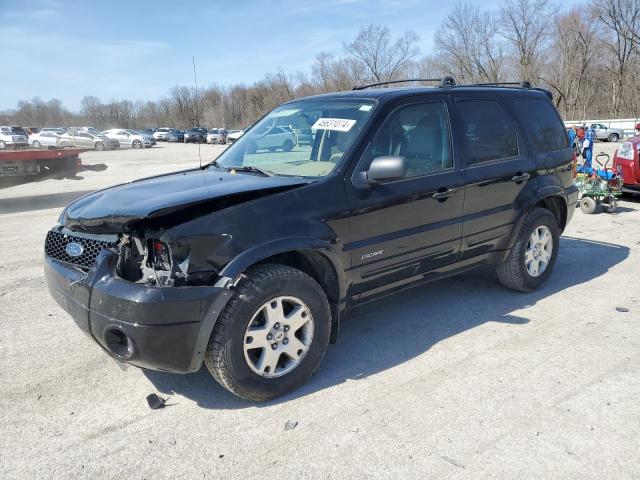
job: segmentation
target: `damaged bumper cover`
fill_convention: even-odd
[[[200,369],[213,327],[223,309],[234,293],[229,288],[229,282],[222,279],[213,286],[157,287],[129,282],[118,277],[115,272],[118,258],[116,254],[103,249],[92,268],[87,273],[45,255],[45,273],[50,293],[60,306],[69,313],[80,328],[94,340],[109,354],[120,361],[150,369],[180,373],[196,372]]]

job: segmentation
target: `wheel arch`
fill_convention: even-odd
[[[547,209],[552,213],[558,222],[562,234],[568,222],[568,208],[567,201],[562,188],[554,185],[555,186],[547,186],[540,189],[537,195],[532,197],[519,208],[520,215],[511,232],[507,249],[501,257],[506,256],[513,245],[528,213],[533,209],[538,207]]]
[[[279,263],[299,269],[317,281],[326,294],[330,304],[332,319],[332,326],[330,339],[331,343],[336,343],[340,326],[340,318],[345,305],[346,285],[344,269],[341,261],[329,242],[307,237],[299,237],[279,240],[255,247],[239,255],[228,263],[219,274],[223,282],[233,284],[240,280],[242,274],[255,265],[270,263]]]
[[[229,278],[235,283],[244,272],[254,265],[268,263],[279,263],[294,267],[308,274],[322,286],[329,299],[332,303],[339,303],[346,297],[346,287],[344,269],[340,260],[329,242],[306,237],[284,239],[254,247],[242,253],[229,262],[220,272],[218,276]]]

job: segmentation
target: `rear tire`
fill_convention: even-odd
[[[293,142],[289,139],[288,139],[284,141],[282,148],[285,152],[288,152],[292,150],[293,148]]]
[[[294,268],[278,264],[264,264],[251,268],[238,286],[234,295],[216,323],[205,354],[205,363],[212,376],[225,388],[239,397],[254,401],[265,401],[288,393],[302,386],[317,369],[327,349],[331,327],[331,313],[326,295],[318,283],[306,274]],[[258,332],[266,332],[267,318],[264,309],[276,304],[280,297],[295,298],[309,310],[310,330],[307,334],[305,350],[298,350],[296,339],[304,327],[290,327],[283,331],[293,310],[280,318],[284,318],[276,336],[261,338],[266,335]],[[277,344],[276,352],[281,348],[294,347],[299,358],[295,361],[284,352],[276,357],[273,369],[264,367],[264,374],[257,373],[256,366],[271,353],[272,342],[286,331],[290,340]],[[255,338],[247,334],[249,327],[254,324],[257,315],[262,315],[265,323],[256,330]],[[248,352],[257,355],[257,361],[252,364]],[[267,338],[266,347],[248,347],[248,345],[264,344]],[[287,373],[276,373],[278,369]]]
[[[528,292],[535,290],[547,280],[553,269],[559,249],[560,230],[556,218],[549,210],[542,208],[534,208],[527,215],[519,231],[514,244],[507,258],[497,266],[497,273],[499,281],[506,287],[517,291]],[[534,232],[548,232],[550,237],[547,243],[547,258],[546,265],[542,268],[542,261],[538,262],[538,274],[531,274],[527,256],[531,250]],[[545,252],[544,248],[539,252]]]
[[[5,150],[6,148],[6,144],[5,142],[0,140],[0,150]]]
[[[593,214],[597,212],[598,208],[598,202],[594,198],[590,197],[583,197],[580,201],[580,207],[581,211],[585,214]]]

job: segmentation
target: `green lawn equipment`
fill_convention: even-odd
[[[617,206],[617,197],[621,195],[623,181],[621,172],[619,168],[615,172],[611,169],[607,169],[611,158],[606,153],[602,152],[594,158],[601,168],[595,169],[588,165],[584,165],[579,168],[575,183],[578,188],[579,192],[580,207],[583,213],[588,214],[596,213],[601,207],[608,213],[613,214]],[[604,158],[604,164],[599,160]]]

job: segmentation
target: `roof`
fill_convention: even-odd
[[[499,86],[481,85],[455,85],[457,86],[417,87],[401,87],[371,88],[330,93],[323,94],[300,98],[292,101],[294,102],[302,99],[307,100],[336,99],[371,99],[388,101],[403,97],[415,95],[434,94],[451,94],[489,92],[504,95],[514,95],[551,96],[550,92],[539,88],[519,88]]]

